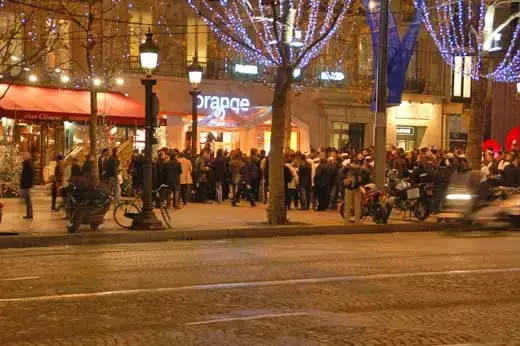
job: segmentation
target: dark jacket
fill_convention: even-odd
[[[155,162],[156,178],[156,185],[153,185],[157,188],[161,186],[159,185],[166,184],[167,184],[166,175],[165,164],[163,160],[159,160],[159,159]]]
[[[311,177],[312,168],[310,164],[306,162],[304,162],[299,168],[298,172],[299,182],[300,187],[307,188],[311,187],[312,184]]]
[[[330,187],[332,182],[332,172],[331,172],[329,164],[325,163],[320,163],[316,169],[314,180],[315,185],[319,187]]]
[[[222,156],[218,156],[211,162],[210,166],[214,171],[214,178],[216,182],[223,182],[226,176],[226,170],[227,164],[226,159]]]
[[[118,173],[119,165],[119,161],[116,157],[112,156],[106,160],[105,167],[105,176],[108,178],[113,178],[117,177]]]
[[[353,165],[345,168],[343,172],[344,178],[345,179],[344,183],[344,187],[350,190],[358,189],[359,187],[363,185],[363,175],[362,168],[357,165]]]
[[[94,173],[94,162],[89,160],[87,160],[83,166],[82,169],[81,174],[83,175],[87,175],[92,176]],[[101,179],[101,176],[100,177]]]
[[[33,181],[34,169],[31,160],[26,160],[23,162],[20,186],[21,189],[29,189],[33,187]]]
[[[133,161],[130,168],[134,187],[138,188],[143,186],[144,182],[144,172],[143,168],[144,164],[144,156],[142,155],[138,155]]]
[[[518,187],[520,184],[519,169],[512,164],[508,164],[504,169],[502,175],[503,175],[502,184],[503,186],[510,187]]]
[[[105,173],[105,169],[106,159],[102,156],[101,155],[98,159],[98,171],[100,179],[104,179],[106,178]]]
[[[73,164],[71,167],[71,177],[76,177],[81,175],[81,168],[79,164]]]
[[[244,182],[248,184],[252,184],[252,173],[254,169],[254,163],[249,163],[249,162],[245,164],[240,168],[240,175],[241,177],[240,182]]]
[[[164,164],[164,169],[165,173],[164,178],[165,179],[164,183],[167,185],[171,187],[179,187],[180,189],[180,176],[182,172],[182,168],[180,163],[175,158],[170,160]]]

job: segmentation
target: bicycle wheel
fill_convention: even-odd
[[[131,227],[133,222],[133,219],[141,212],[141,208],[134,203],[129,201],[125,201],[117,205],[114,211],[114,219],[117,225],[123,228],[127,229]]]
[[[161,205],[160,209],[162,217],[168,229],[170,229],[172,228],[171,223],[172,225],[171,217],[169,213],[167,208]]]

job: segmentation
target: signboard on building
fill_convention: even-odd
[[[197,108],[216,111],[217,110],[225,110],[230,109],[237,113],[241,112],[247,112],[251,105],[249,98],[243,98],[223,96],[203,95],[197,95]]]
[[[415,133],[415,128],[413,127],[397,127],[396,132],[400,135],[414,135]]]

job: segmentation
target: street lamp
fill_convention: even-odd
[[[198,87],[202,79],[202,75],[203,71],[201,66],[198,62],[198,57],[194,56],[192,64],[188,68],[189,81],[191,85],[190,95],[192,96],[192,118],[191,151],[192,155],[196,155],[198,150],[198,125],[197,102],[197,98],[201,93]]]
[[[145,161],[143,166],[144,176],[143,206],[141,212],[134,219],[131,228],[133,230],[156,230],[163,229],[162,223],[158,220],[153,211],[152,180],[153,167],[152,156],[152,150],[155,122],[154,118],[158,105],[157,97],[153,91],[153,87],[157,81],[152,78],[152,73],[156,68],[158,64],[159,47],[153,43],[153,35],[149,30],[146,36],[146,41],[139,46],[141,67],[146,71],[146,77],[140,81],[145,87]]]

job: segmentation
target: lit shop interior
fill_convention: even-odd
[[[250,107],[245,111],[236,112],[230,108],[223,108],[212,110],[206,117],[201,117],[198,124],[199,132],[200,148],[203,148],[208,142],[213,151],[220,149],[231,151],[239,148],[242,152],[249,153],[250,148],[256,148],[260,150],[270,151],[272,111],[272,107]],[[309,136],[309,130],[308,126],[297,118],[293,116],[290,143],[291,149],[295,151],[308,152],[310,149]],[[192,123],[191,115],[183,116],[183,133],[189,130]]]

